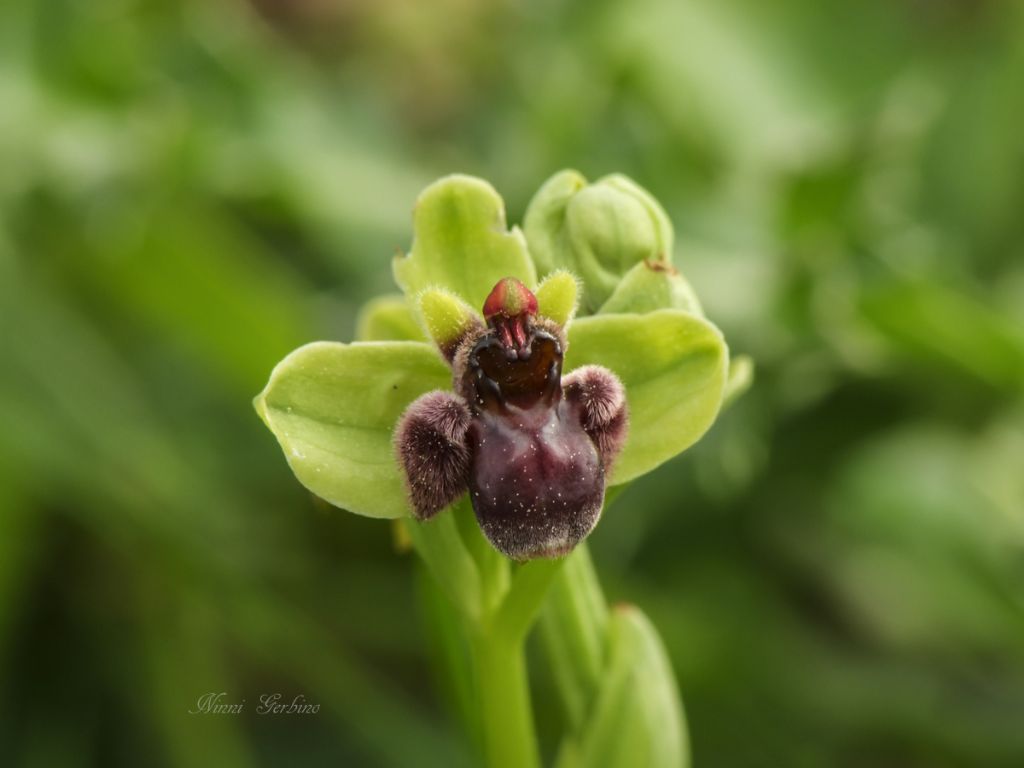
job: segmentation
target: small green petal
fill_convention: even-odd
[[[356,338],[361,341],[389,341],[393,340],[426,341],[426,336],[404,297],[400,295],[389,295],[370,300],[360,311],[356,325]]]
[[[429,335],[438,346],[445,349],[457,341],[475,321],[479,323],[479,316],[472,308],[453,293],[440,289],[428,289],[421,294],[418,302],[419,308]]]
[[[537,298],[539,314],[548,318],[565,327],[575,314],[578,302],[579,288],[577,277],[565,270],[559,270],[550,274],[538,287],[535,293]]]
[[[393,518],[410,514],[403,480],[391,446],[394,427],[408,404],[427,391],[449,388],[451,374],[430,344],[397,341],[347,344],[332,342],[313,342],[294,351],[276,366],[264,391],[254,401],[256,410],[278,440],[288,462],[299,481],[312,492],[336,506],[368,517]]]
[[[687,281],[669,262],[644,260],[638,263],[626,273],[609,298],[600,308],[599,314],[620,313],[636,313],[641,314],[661,309],[679,309],[703,316],[702,309],[695,293]]]
[[[570,326],[566,371],[589,363],[603,365],[617,374],[625,386],[630,414],[630,429],[626,445],[614,466],[611,484],[625,483],[650,471],[695,443],[713,423],[721,407],[728,368],[728,351],[720,331],[708,321],[681,310],[660,310],[647,314],[599,315],[578,319]]]
[[[516,228],[507,230],[503,201],[491,185],[478,178],[462,175],[453,175],[442,178],[425,189],[417,201],[414,213],[414,241],[409,255],[396,257],[393,268],[395,279],[407,296],[416,296],[429,288],[444,288],[459,295],[474,307],[480,307],[496,283],[504,277],[515,277],[530,285],[536,284],[536,273],[522,233]]]

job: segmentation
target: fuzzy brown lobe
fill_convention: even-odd
[[[579,404],[584,429],[597,445],[603,457],[606,472],[610,471],[612,463],[621,451],[628,433],[628,411],[626,406],[624,390],[618,378],[607,369],[596,365],[588,365],[575,370],[562,379],[563,390],[568,401]]]
[[[411,404],[396,431],[396,443],[416,517],[427,519],[467,491],[484,536],[500,551],[516,560],[561,556],[570,551],[595,527],[603,505],[606,473],[622,447],[629,426],[623,386],[613,373],[599,366],[585,366],[561,378],[565,341],[561,327],[531,314],[535,304],[522,299],[522,314],[496,314],[488,320],[490,328],[466,336],[452,357],[455,394],[431,392]]]
[[[401,419],[396,431],[396,444],[399,461],[404,470],[415,516],[419,519],[428,519],[453,502],[465,491],[469,455],[464,437],[471,422],[471,413],[463,400],[452,393],[436,391],[423,395],[410,406]]]

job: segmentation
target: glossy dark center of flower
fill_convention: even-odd
[[[508,404],[525,410],[539,404],[552,405],[559,399],[562,351],[558,340],[550,334],[527,326],[523,344],[509,343],[499,331],[492,331],[477,342],[469,355],[469,374],[473,376],[477,408],[497,413],[505,411]]]

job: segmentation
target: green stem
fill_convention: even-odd
[[[484,739],[484,749],[488,768],[538,768],[540,762],[534,727],[522,640],[510,639],[497,632],[482,631],[474,634],[471,643]]]
[[[452,517],[466,549],[476,564],[480,583],[480,613],[483,620],[494,612],[501,603],[509,587],[509,561],[489,544],[483,536],[473,510],[467,498],[455,504],[452,509]]]
[[[534,623],[552,584],[557,577],[566,559],[561,558],[556,560],[537,560],[519,566],[499,608],[495,614],[492,623],[492,631],[517,642],[523,641]]]
[[[598,690],[605,665],[607,631],[609,610],[586,546],[582,543],[565,560],[563,567],[557,572],[539,621],[540,635],[550,668],[573,730],[578,731],[583,725],[589,706]]]

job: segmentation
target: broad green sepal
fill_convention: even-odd
[[[680,310],[660,310],[647,314],[600,315],[577,319],[570,327],[566,371],[589,363],[603,365],[617,374],[625,386],[630,415],[630,430],[626,444],[613,469],[611,484],[625,483],[652,470],[696,442],[713,423],[721,407],[728,370],[728,351],[720,331],[705,319]]]
[[[502,278],[512,276],[529,285],[536,285],[536,272],[523,235],[517,228],[507,229],[503,200],[490,184],[478,178],[462,175],[453,175],[442,178],[425,189],[418,198],[414,213],[414,239],[410,255],[396,257],[393,263],[394,279],[408,296],[417,296],[428,288],[440,287],[453,291],[474,307],[480,307],[496,283]]]
[[[657,632],[643,613],[634,606],[622,605],[613,610],[608,625],[608,654],[599,692],[590,717],[577,743],[571,764],[586,768],[631,768],[635,766],[657,766],[661,768],[683,768],[689,764],[689,750],[684,713],[669,660]]]
[[[433,340],[440,348],[445,349],[456,343],[474,323],[480,323],[479,316],[471,307],[450,291],[435,288],[424,291],[420,296],[418,302],[419,310],[428,333]]]
[[[615,288],[608,300],[599,309],[599,314],[618,313],[636,313],[641,314],[661,309],[678,309],[703,316],[703,312],[696,294],[688,282],[670,262],[642,260],[629,270]]]
[[[277,438],[292,471],[307,489],[336,506],[368,517],[395,518],[410,514],[404,483],[393,450],[392,433],[400,416],[409,403],[426,391],[449,388],[451,375],[432,346],[423,343],[398,341],[348,344],[333,342],[313,342],[294,351],[276,366],[264,391],[253,401],[258,413]]]
[[[618,174],[605,177],[588,186],[584,177],[574,171],[562,171],[544,184],[529,204],[524,221],[524,229],[529,246],[542,275],[553,269],[564,268],[576,273],[587,286],[582,305],[589,312],[593,312],[606,302],[623,276],[637,263],[643,260],[671,262],[673,243],[673,229],[665,211],[649,193],[626,177]]]
[[[402,295],[389,295],[372,299],[360,311],[356,325],[356,338],[360,341],[389,341],[393,340],[426,341],[427,339],[408,303]]]
[[[569,272],[564,270],[558,270],[548,275],[538,287],[535,293],[537,298],[539,314],[548,318],[565,327],[576,313],[579,294],[579,286],[577,278]]]

